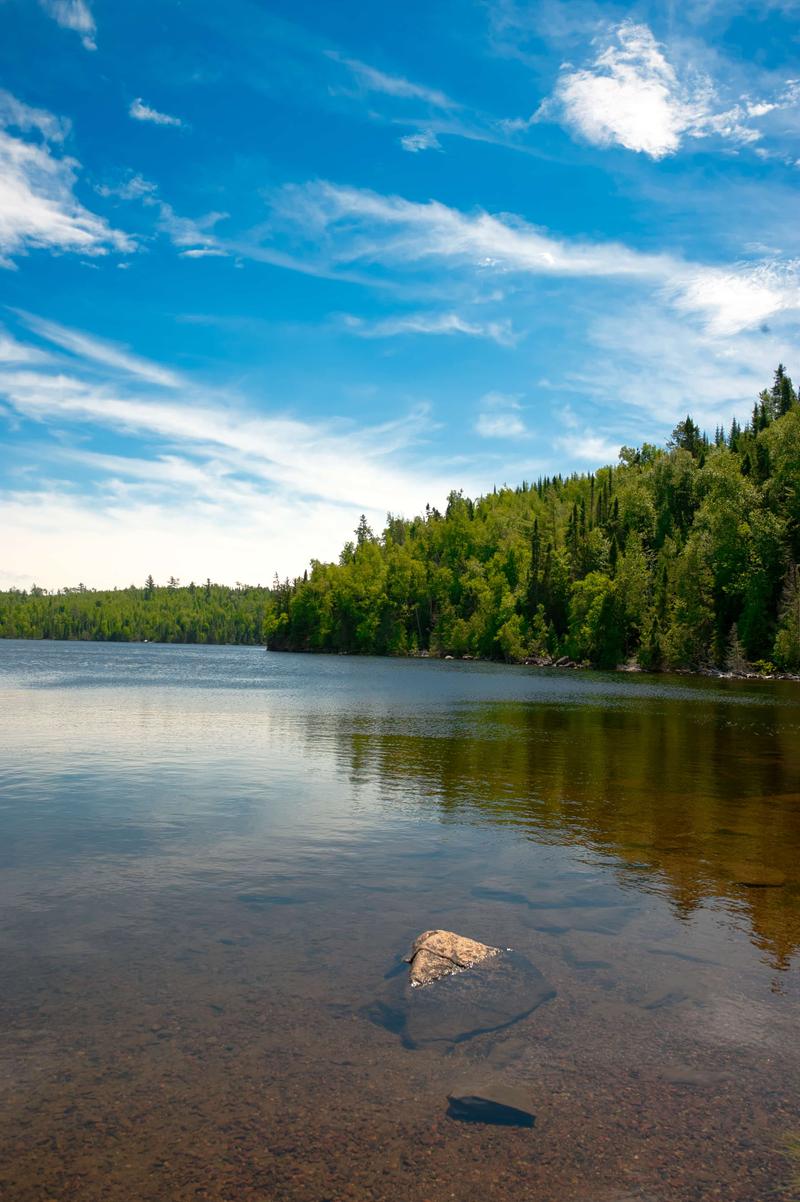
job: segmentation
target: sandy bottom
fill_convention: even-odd
[[[645,947],[630,926],[628,946],[607,916],[604,929],[552,933],[512,907],[504,908],[505,927],[558,991],[555,999],[507,1030],[436,1050],[409,1051],[394,1034],[364,1020],[357,1010],[380,991],[392,953],[405,951],[408,916],[396,914],[376,946],[370,915],[353,911],[337,929],[311,924],[304,905],[264,906],[232,903],[176,920],[185,908],[174,907],[171,930],[153,914],[131,935],[51,954],[11,955],[4,963],[0,1193],[11,1202],[125,1202],[373,1199],[416,1202],[500,1199],[582,1202],[645,1200],[756,1202],[794,1197],[785,1141],[797,1126],[797,1054],[785,996],[755,1000],[732,985],[718,964],[688,960],[669,942]],[[465,1123],[446,1117],[447,1092],[468,1067],[474,1075],[486,1070],[528,1090],[537,1116],[533,1130]]]

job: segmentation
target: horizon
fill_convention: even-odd
[[[704,430],[746,419],[779,362],[792,372],[800,301],[800,250],[793,205],[798,181],[797,4],[693,1],[681,7],[577,2],[402,5],[366,15],[355,5],[231,3],[222,17],[207,0],[121,8],[100,0],[5,0],[0,48],[0,263],[5,289],[0,317],[0,412],[5,452],[0,485],[0,588],[125,588],[148,577],[225,583],[301,576],[310,559],[334,560],[363,512],[377,532],[390,511],[409,518],[460,489],[472,497],[540,476],[589,472],[616,460],[621,445],[662,444],[688,411]]]

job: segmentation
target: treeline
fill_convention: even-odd
[[[591,474],[547,477],[474,500],[452,491],[443,514],[433,507],[411,521],[389,514],[384,532],[376,536],[363,518],[335,564],[316,561],[301,578],[274,582],[272,589],[169,583],[99,593],[79,587],[48,595],[40,589],[0,593],[1,637],[214,643],[266,643],[273,649],[404,655],[424,652],[508,660],[563,656],[605,668],[634,661],[648,669],[710,666],[800,671],[800,406],[789,375],[779,366],[771,388],[760,394],[748,423],[717,430],[710,440],[689,416],[677,426],[667,447],[621,448],[619,464]]]
[[[741,670],[749,664],[796,672],[800,664],[800,408],[790,377],[779,366],[772,387],[760,394],[749,423],[706,437],[689,416],[677,426],[667,447],[622,448],[619,465],[588,475],[557,476],[498,490],[476,502],[453,491],[443,514],[432,508],[410,521],[389,515],[385,531],[376,537],[362,517],[354,542],[346,543],[338,564],[314,562],[310,574],[274,588],[274,609],[266,625],[271,648],[409,655],[421,651],[519,661],[530,657],[563,655],[606,668],[635,660],[645,669],[715,666]]]
[[[51,593],[35,586],[30,592],[14,591],[0,593],[0,638],[58,639],[133,642],[263,644],[267,634],[265,623],[272,609],[271,591],[265,588],[240,586],[233,588],[211,583],[181,587],[175,579],[165,586],[157,586],[151,576],[144,586],[105,591],[90,590],[81,585]]]

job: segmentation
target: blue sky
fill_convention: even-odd
[[[551,0],[381,4],[180,0],[0,0],[0,586],[125,585],[145,577],[257,582],[302,571],[311,557],[334,558],[364,510],[379,529],[388,510],[410,515],[461,487],[471,495],[554,471],[590,470],[614,459],[621,444],[663,440],[687,409],[707,428],[747,415],[779,359],[794,369],[800,296],[800,66],[800,2],[687,1],[637,5]]]

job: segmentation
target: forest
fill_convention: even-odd
[[[597,667],[638,666],[648,670],[715,667],[734,671],[797,672],[800,662],[800,406],[790,376],[781,365],[756,401],[749,421],[706,435],[689,415],[677,425],[667,446],[622,447],[618,463],[591,474],[557,475],[494,490],[475,501],[453,490],[443,512],[431,507],[410,520],[390,514],[380,535],[363,518],[335,564],[314,561],[301,578],[274,581],[272,588],[169,583],[102,592],[77,587],[50,594],[41,589],[0,593],[0,637],[268,644],[269,649],[389,655],[453,655],[515,662],[563,657]]]

